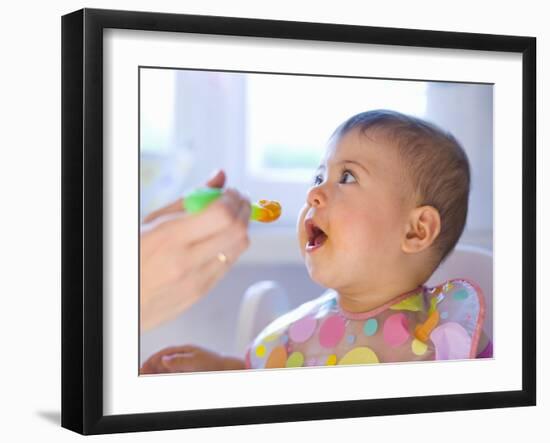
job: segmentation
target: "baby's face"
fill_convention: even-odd
[[[298,234],[301,250],[309,273],[313,280],[324,286],[338,290],[359,291],[376,288],[395,277],[401,255],[401,242],[406,230],[407,215],[413,207],[404,169],[396,148],[380,131],[370,131],[364,135],[357,129],[349,132],[339,139],[331,140],[313,183],[306,196],[306,203],[300,214],[298,222]]]

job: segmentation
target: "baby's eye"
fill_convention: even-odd
[[[314,177],[313,181],[313,185],[315,186],[320,185],[323,181],[323,176],[321,174],[318,174]]]
[[[344,183],[344,184],[356,182],[356,180],[354,176],[350,171],[346,170],[342,173],[342,177],[341,178],[340,183]]]

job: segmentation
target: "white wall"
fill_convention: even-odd
[[[429,120],[452,133],[463,147],[469,159],[471,172],[471,184],[468,215],[464,232],[460,241],[479,246],[492,250],[493,228],[493,85],[485,85],[430,83],[428,91],[428,101],[426,113]]]
[[[0,435],[1,441],[74,441],[82,438],[58,427],[60,404],[60,15],[84,6],[267,18],[489,33],[539,36],[539,71],[539,152],[542,153],[542,134],[549,134],[543,123],[549,121],[550,92],[548,88],[542,89],[542,79],[549,76],[550,31],[543,2],[528,0],[510,6],[502,2],[484,2],[465,0],[459,3],[435,1],[353,2],[275,2],[204,0],[177,3],[165,0],[153,3],[141,0],[67,1],[10,3],[3,4],[1,38],[3,63],[0,73],[0,109],[2,113],[2,161],[0,165],[0,189],[2,204],[0,259],[2,304],[0,327],[2,339],[2,375],[0,385],[2,425]],[[380,441],[384,439],[431,442],[506,441],[544,440],[548,436],[547,419],[550,413],[550,385],[543,376],[548,373],[550,326],[539,314],[539,407],[354,419],[135,434],[98,437],[94,441],[224,441],[278,442],[289,438],[328,441],[357,437]],[[543,185],[545,200],[538,226],[550,224],[549,182],[539,167],[539,191]],[[541,230],[539,273],[550,266],[550,236]],[[548,311],[548,301],[540,295],[550,293],[550,282],[539,277],[539,312]],[[546,152],[542,158],[546,172],[550,171],[549,156]]]

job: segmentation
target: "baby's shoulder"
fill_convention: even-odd
[[[301,305],[276,319],[271,323],[257,336],[255,341],[259,341],[263,340],[267,337],[275,334],[280,335],[288,332],[289,326],[299,323],[301,320],[313,317],[319,318],[332,307],[336,303],[337,295],[334,291],[328,290],[320,296]]]
[[[305,303],[285,314],[277,318],[260,332],[249,346],[246,357],[247,363],[247,367],[256,367],[256,363],[261,363],[267,367],[280,367],[281,362],[276,361],[279,355],[286,358],[286,345],[289,339],[312,334],[319,319],[325,316],[333,309],[337,303],[337,293],[331,290],[328,290],[319,297]]]

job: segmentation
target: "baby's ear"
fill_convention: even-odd
[[[407,223],[405,235],[402,241],[402,251],[408,254],[420,252],[430,247],[438,236],[441,229],[441,222],[438,210],[431,206],[422,206],[412,210]]]

